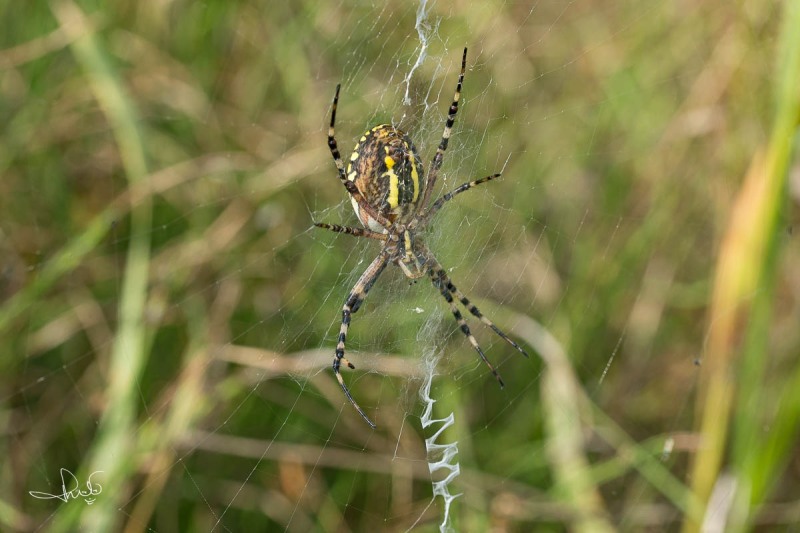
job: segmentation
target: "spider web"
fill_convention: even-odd
[[[161,51],[147,35],[108,12],[102,35],[144,113],[151,156],[149,190],[129,193],[113,153],[113,136],[103,141],[104,153],[75,142],[63,157],[86,205],[103,210],[87,189],[105,183],[100,198],[154,199],[142,367],[134,382],[128,426],[117,429],[104,417],[120,296],[125,280],[131,221],[121,208],[104,240],[21,311],[23,333],[9,338],[9,349],[20,358],[1,395],[13,429],[5,450],[17,466],[3,482],[12,512],[5,525],[20,529],[118,528],[123,522],[133,531],[341,530],[472,531],[570,527],[584,511],[592,529],[672,527],[683,517],[667,486],[684,473],[685,457],[673,458],[674,450],[691,449],[689,406],[704,334],[700,322],[710,261],[693,253],[713,241],[709,201],[717,190],[696,180],[712,163],[695,164],[694,153],[721,124],[717,102],[730,59],[710,44],[724,37],[725,26],[704,28],[663,6],[624,2],[529,2],[460,6],[425,0],[414,3],[333,5],[307,13],[248,4],[232,13],[216,73],[204,71],[185,50]],[[346,355],[358,368],[343,375],[353,395],[379,427],[372,432],[347,402],[330,371],[343,300],[379,249],[375,242],[313,229],[312,221],[358,225],[324,142],[335,83],[342,82],[336,133],[344,158],[365,129],[387,121],[409,132],[426,163],[440,140],[464,45],[469,48],[462,100],[435,197],[469,180],[502,171],[503,178],[460,195],[441,211],[424,239],[455,283],[487,316],[532,354],[527,360],[476,319],[468,317],[470,328],[507,383],[502,391],[459,330],[444,299],[426,278],[412,285],[396,267],[388,266],[352,320]],[[7,293],[20,291],[25,263],[41,273],[58,266],[57,252],[90,227],[78,222],[64,241],[50,242],[52,222],[8,204],[8,212],[29,224],[37,249],[8,236]],[[59,492],[59,467],[84,480],[94,471],[111,471],[95,503],[33,500],[29,491]],[[601,492],[582,479],[592,461],[615,456],[626,442],[654,455],[661,484],[617,464],[591,474],[605,479]],[[45,62],[51,47],[68,57],[68,31],[38,45]],[[38,182],[13,181],[19,197],[36,197]],[[97,124],[105,124],[100,110],[73,103]],[[77,110],[54,107],[55,116],[70,125]],[[721,3],[697,13],[703,21],[727,10]],[[268,95],[290,95],[283,104],[250,91],[255,83]],[[0,57],[25,63],[24,49]],[[185,144],[169,140],[188,128],[192,132]],[[5,233],[24,229],[10,216]],[[181,6],[189,28],[197,14]],[[78,90],[65,83],[65,103]],[[272,40],[258,22],[283,36]],[[262,59],[265,49],[285,62]],[[59,129],[42,144],[59,143]],[[726,155],[733,169],[744,159]]]

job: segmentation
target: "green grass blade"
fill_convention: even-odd
[[[143,318],[147,294],[147,285],[150,254],[151,204],[145,200],[131,210],[131,233],[120,298],[118,324],[110,361],[106,402],[97,435],[83,467],[84,472],[103,471],[102,477],[108,490],[94,505],[83,507],[81,512],[58,514],[53,522],[52,531],[72,531],[78,528],[89,531],[112,531],[120,519],[119,509],[126,492],[127,479],[136,469],[136,458],[131,454],[136,423],[138,380],[146,359],[145,341],[146,329]],[[145,151],[137,125],[137,113],[124,90],[119,76],[106,56],[101,42],[93,33],[80,9],[71,2],[66,1],[53,4],[53,10],[64,30],[73,33],[72,52],[84,70],[90,87],[104,112],[114,133],[130,186],[144,179],[147,174]]]

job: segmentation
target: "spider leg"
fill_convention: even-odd
[[[370,420],[353,398],[340,373],[340,367],[342,362],[352,369],[356,367],[344,357],[346,336],[351,319],[351,315],[357,312],[367,294],[387,264],[389,255],[383,251],[369,266],[356,283],[347,298],[342,310],[342,320],[332,368],[341,387],[349,401],[367,423],[374,429],[376,425]]]
[[[332,106],[330,126],[328,132],[328,145],[333,157],[338,172],[338,176],[348,192],[362,209],[374,220],[384,227],[388,228],[392,223],[368,203],[353,181],[348,180],[345,169],[345,165],[341,157],[335,137],[335,131],[334,126],[341,84],[337,84],[334,98]]]
[[[431,218],[441,209],[444,204],[452,199],[457,195],[479,185],[500,177],[502,175],[498,173],[465,183],[453,190],[445,194],[436,200],[427,212],[420,218],[418,223],[415,227],[424,227]]]
[[[482,314],[480,310],[455,286],[449,278],[444,270],[439,265],[439,270],[438,274],[442,284],[450,293],[458,299],[471,314],[480,319],[482,323],[489,327],[499,336],[515,348],[526,357],[529,357],[526,351],[510,338],[490,320]]]
[[[376,232],[368,229],[343,226],[336,224],[318,223],[314,223],[314,226],[321,228],[330,230],[339,233],[344,233],[358,237],[364,237],[384,241],[388,240],[387,234]]]
[[[453,297],[447,286],[449,281],[441,266],[436,263],[433,267],[429,269],[428,273],[434,286],[439,289],[441,294],[449,304],[451,311],[462,331],[484,362],[490,369],[502,389],[505,385],[499,374],[486,356],[475,338],[472,334],[464,318],[454,302]]]
[[[424,193],[420,206],[424,208],[428,203],[438,175],[438,171],[441,167],[444,153],[447,149],[458,108],[466,66],[467,47],[465,47],[463,52],[461,68],[453,100],[450,107],[442,138],[430,166]]]

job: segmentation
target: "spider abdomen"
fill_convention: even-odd
[[[421,160],[411,139],[402,131],[390,125],[379,125],[366,132],[355,146],[347,167],[347,179],[353,182],[364,197],[367,203],[392,223],[409,218],[414,212],[424,186],[424,176]],[[386,229],[361,209],[356,201],[351,197],[354,210],[363,225],[374,231],[382,231]]]

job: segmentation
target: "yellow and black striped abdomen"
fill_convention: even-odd
[[[355,184],[368,203],[393,223],[405,220],[413,214],[424,186],[424,176],[421,161],[414,145],[406,134],[390,125],[379,125],[366,132],[355,146],[347,168],[347,178]],[[359,208],[357,203],[353,200],[353,206],[362,224],[375,231],[383,231],[384,228]]]

